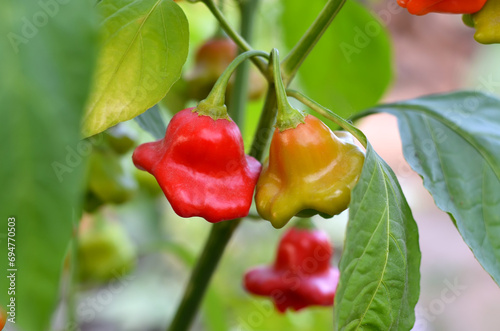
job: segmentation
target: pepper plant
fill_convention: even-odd
[[[378,105],[391,80],[390,40],[382,24],[361,4],[353,0],[330,0],[321,2],[273,1],[282,7],[281,20],[263,21],[259,14],[265,3],[258,0],[120,0],[40,2],[38,9],[26,0],[2,4],[0,27],[1,80],[0,145],[0,180],[4,185],[0,197],[2,258],[0,312],[7,311],[7,327],[30,331],[61,329],[60,320],[53,317],[60,300],[65,312],[62,330],[77,330],[81,317],[77,302],[78,287],[89,279],[109,281],[116,265],[121,270],[130,270],[136,263],[134,249],[124,233],[110,218],[110,204],[128,205],[139,195],[152,210],[159,195],[182,218],[200,217],[192,220],[171,217],[168,222],[211,222],[211,230],[199,256],[195,258],[171,243],[166,243],[172,254],[176,252],[192,266],[182,297],[163,328],[172,331],[190,330],[196,317],[228,243],[242,224],[269,220],[268,232],[287,226],[275,253],[269,252],[267,261],[277,256],[272,266],[251,267],[238,281],[250,293],[271,298],[279,312],[305,310],[312,306],[328,306],[334,330],[412,330],[420,289],[420,253],[418,228],[395,173],[373,148],[362,131],[355,126],[360,119],[382,111],[398,118],[405,159],[422,178],[438,207],[445,212],[486,272],[500,285],[500,98],[476,91],[461,91]],[[463,14],[463,21],[476,29],[475,39],[481,43],[499,43],[499,0],[461,1],[391,0],[415,15],[434,13]],[[326,234],[310,223],[332,222],[348,208],[349,218],[338,268],[332,261],[333,250]],[[200,19],[215,26],[210,37],[190,30]],[[131,136],[119,134],[122,124],[137,131]],[[361,48],[351,43],[361,36],[367,41]],[[187,61],[189,51],[195,52],[194,61]],[[134,136],[143,137],[140,145]]]

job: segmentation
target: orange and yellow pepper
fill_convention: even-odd
[[[323,216],[330,217],[340,213],[348,207],[350,200],[350,194],[360,175],[364,161],[364,154],[354,143],[352,135],[346,132],[332,132],[322,121],[311,115],[307,115],[304,119],[304,123],[298,124],[297,127],[281,131],[277,128],[273,135],[268,159],[265,163],[257,185],[255,198],[257,210],[262,217],[270,221],[275,228],[281,228],[294,216],[309,216],[319,213]]]

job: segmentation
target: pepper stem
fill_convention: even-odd
[[[363,146],[363,147],[367,148],[367,139],[363,132],[356,128],[350,123],[329,109],[319,104],[315,101],[299,92],[294,90],[287,90],[287,95],[291,96],[299,101],[319,114],[324,116],[334,122],[345,130],[352,134]]]
[[[201,255],[196,264],[193,270],[183,297],[179,306],[167,331],[184,331],[188,330],[195,316],[207,288],[212,275],[217,267],[225,248],[231,237],[241,221],[241,219],[237,219],[229,222],[223,222],[214,224]]]
[[[214,120],[221,119],[225,119],[230,120],[225,103],[225,95],[228,84],[232,74],[238,66],[246,60],[250,58],[258,56],[266,58],[270,58],[268,54],[262,51],[257,51],[253,50],[253,51],[244,52],[235,58],[218,79],[207,98],[201,101],[193,111],[198,113],[200,115],[211,116]]]
[[[304,123],[305,116],[298,110],[292,107],[288,101],[286,91],[281,75],[278,50],[274,48],[271,52],[271,59],[273,71],[275,90],[276,88],[277,104],[278,110],[276,122],[276,127],[281,131],[288,130],[286,129],[296,128],[299,124]]]
[[[325,5],[321,12],[299,41],[285,58],[282,63],[283,77],[286,85],[288,86],[291,81],[294,77],[303,62],[320,39],[343,6],[347,0],[329,0]]]

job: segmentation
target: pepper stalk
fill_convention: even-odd
[[[225,103],[225,97],[227,86],[232,75],[236,68],[246,60],[258,56],[266,58],[270,58],[268,54],[262,51],[252,50],[241,54],[235,58],[218,79],[208,96],[204,100],[200,101],[195,111],[199,114],[209,116],[215,120],[220,119],[226,119],[230,120]]]
[[[278,110],[277,114],[276,125],[280,132],[288,129],[295,128],[300,124],[305,122],[304,121],[305,116],[298,110],[292,107],[287,99],[286,90],[282,79],[279,58],[279,54],[278,49],[274,48],[271,53],[271,61],[273,69],[273,77],[275,85],[277,98],[277,106]]]

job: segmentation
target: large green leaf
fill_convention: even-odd
[[[486,271],[500,284],[500,100],[495,97],[475,92],[460,92],[446,95],[432,96],[378,107],[373,110],[388,112],[398,117],[405,158],[414,170],[423,177],[425,187],[431,192],[438,207],[452,216],[460,233]]]
[[[0,52],[2,59],[0,63],[0,156],[0,181],[2,185],[0,192],[0,302],[3,307],[11,297],[15,297],[16,319],[16,328],[28,331],[42,331],[47,329],[58,299],[63,261],[72,233],[72,221],[78,216],[83,185],[83,157],[87,155],[91,146],[80,142],[80,123],[93,65],[97,27],[93,9],[94,3],[90,1],[46,1],[35,3],[31,0],[3,1],[0,17]],[[9,283],[6,277],[7,263],[7,221],[9,217],[15,218],[15,265],[16,273],[15,296],[8,294]]]
[[[421,257],[419,247],[417,226],[394,173],[384,161],[373,150],[369,144],[364,167],[358,183],[353,191],[345,245],[340,264],[340,280],[336,295],[334,308],[335,330],[388,330],[402,331],[411,329],[415,320],[414,309],[419,297],[419,286],[420,276],[419,269]]]
[[[391,81],[392,74],[390,40],[384,26],[362,6],[354,1],[348,0],[313,51],[305,61],[299,72],[300,81],[306,93],[321,104],[327,105],[330,109],[334,109],[337,114],[345,118],[360,110],[373,106],[381,97]],[[283,0],[284,11],[282,17],[285,40],[290,48],[295,44],[313,21],[316,15],[321,11],[324,1],[309,1],[306,6],[302,1],[295,1]]]
[[[184,13],[174,1],[168,0],[103,0],[97,6],[103,17],[102,28],[102,43],[90,98],[86,110],[83,126],[84,135],[89,136],[100,132],[120,122],[128,120],[144,112],[160,101],[179,77],[188,52],[188,25]]]

